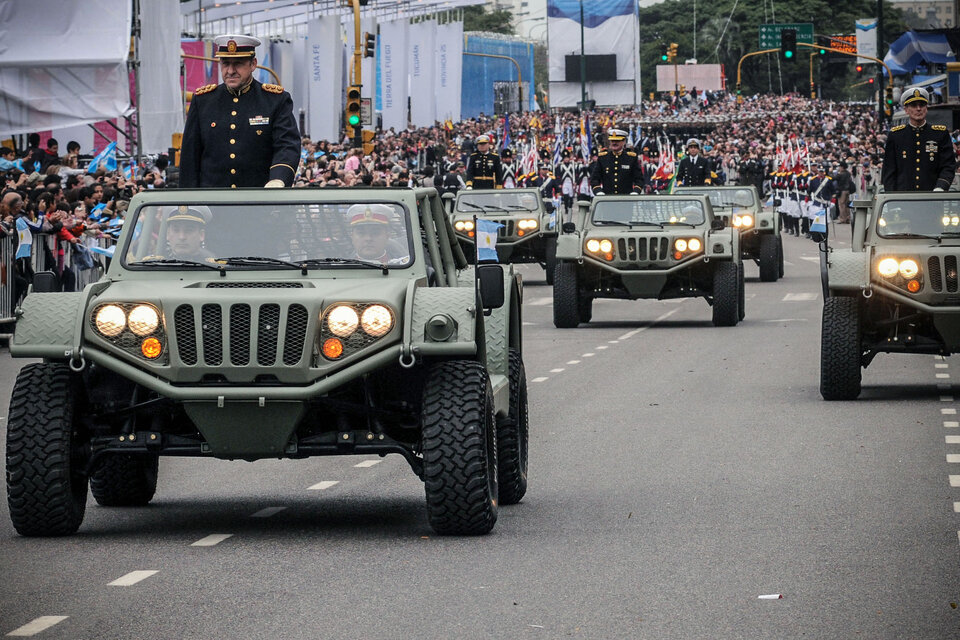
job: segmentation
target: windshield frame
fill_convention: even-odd
[[[185,198],[178,201],[152,199],[142,202],[134,209],[128,210],[124,231],[117,243],[114,258],[124,270],[137,272],[144,271],[155,273],[175,271],[204,271],[203,267],[187,265],[177,268],[171,266],[163,267],[128,260],[128,254],[137,234],[137,225],[144,210],[187,205],[214,209],[230,207],[247,208],[272,208],[287,207],[291,209],[334,205],[348,207],[360,204],[382,204],[398,209],[406,229],[406,243],[409,259],[405,264],[383,264],[387,270],[399,270],[411,268],[418,260],[416,238],[420,237],[419,224],[414,226],[411,212],[406,203],[397,199],[370,198],[366,199],[297,200],[264,202],[255,200],[229,200],[217,202],[197,202],[195,198]],[[226,271],[263,272],[269,271],[275,275],[283,272],[300,273],[277,265],[228,265],[210,261],[211,265]],[[312,271],[335,271],[359,267],[349,264],[332,262],[321,266],[312,264],[307,268]],[[239,253],[234,256],[214,256],[218,257],[240,257]],[[320,257],[311,255],[307,260]]]
[[[709,223],[710,219],[709,197],[697,195],[683,198],[683,194],[675,194],[668,197],[657,196],[640,200],[635,198],[627,199],[606,199],[595,202],[590,213],[590,224],[596,228],[609,227],[614,222],[620,222],[632,229],[664,228],[673,225],[687,225],[698,228]],[[649,203],[655,205],[668,202],[673,203],[681,209],[690,204],[695,204],[699,209],[701,218],[695,222],[678,220],[671,222],[669,218],[662,220],[618,220],[614,218],[597,218],[598,210],[609,205],[627,203],[633,206]],[[706,203],[699,199],[704,198]]]
[[[887,240],[900,239],[938,240],[945,237],[954,238],[960,238],[960,199],[955,198],[933,199],[903,199],[891,198],[883,201],[876,214],[876,220],[871,223],[877,237]],[[935,203],[942,208],[949,203],[951,207],[956,210],[951,213],[951,225],[942,225],[942,220],[945,212],[941,212],[931,225],[935,226],[940,225],[939,233],[927,233],[918,231],[886,230],[886,224],[881,224],[881,221],[885,221],[884,215],[889,205],[896,205],[909,211],[918,209],[929,203]],[[916,220],[925,222],[921,218]]]
[[[546,210],[543,200],[538,190],[524,189],[499,189],[497,190],[473,190],[467,191],[461,190],[458,194],[453,207],[453,215],[461,216],[468,216],[478,214],[489,215],[494,214],[501,217],[515,215],[528,217],[532,214],[543,215]],[[509,208],[499,203],[481,204],[470,202],[472,206],[466,209],[460,209],[461,201],[468,201],[471,197],[480,196],[492,196],[498,198],[510,196],[514,196],[518,199],[523,195],[533,196],[535,200],[535,208],[529,209]],[[481,210],[481,207],[492,207],[488,210]]]
[[[702,186],[679,187],[673,195],[701,195],[709,199],[712,209],[730,209],[736,207],[743,209],[762,209],[763,205],[755,189],[739,186],[735,188],[729,188],[718,186],[713,186],[706,185]],[[731,203],[727,204],[715,204],[709,194],[710,192],[723,193],[727,192],[732,193],[738,190],[744,190],[752,194],[755,199],[752,204],[747,205]]]

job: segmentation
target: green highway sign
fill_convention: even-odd
[[[764,50],[774,48],[780,47],[780,32],[785,29],[792,29],[796,30],[798,43],[814,44],[814,32],[812,23],[773,23],[759,25],[759,49]]]

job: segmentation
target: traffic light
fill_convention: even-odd
[[[831,48],[832,42],[828,37],[822,36],[817,36],[817,43],[819,47],[818,52],[819,55],[823,56],[828,53],[827,49]]]
[[[873,77],[869,77],[867,81],[868,84],[874,84],[875,80],[875,78]]]
[[[661,61],[664,62],[671,63],[675,59],[678,54],[678,43],[670,43],[666,49],[664,54],[661,55]]]
[[[357,85],[352,85],[347,87],[346,104],[346,123],[348,127],[359,127],[361,123],[361,88]]]
[[[669,56],[668,51],[670,50],[666,50],[661,56],[661,60],[662,62],[666,62],[669,60]]]
[[[861,64],[856,64],[855,68],[856,74],[857,72],[858,77],[862,75],[863,69],[863,65]]]
[[[373,142],[375,135],[374,131],[365,129],[361,131],[362,139],[363,155],[370,155],[374,152],[375,145]]]
[[[364,32],[363,49],[363,56],[366,58],[371,57],[375,57],[376,53],[376,35],[372,33]]]
[[[889,116],[893,115],[894,98],[893,87],[889,85],[885,87],[884,106],[884,111],[885,115]]]
[[[781,40],[780,49],[780,56],[782,60],[791,60],[795,58],[796,53],[797,33],[796,29],[783,29],[780,33]]]

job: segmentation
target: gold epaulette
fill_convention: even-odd
[[[633,151],[628,151],[625,153],[629,156],[637,157],[637,153]]]
[[[607,155],[608,152],[605,150],[598,152],[598,156],[602,156]]]
[[[208,84],[198,88],[194,91],[194,95],[201,95],[213,91],[219,85],[215,84]]]
[[[271,84],[262,84],[262,87],[265,91],[277,94],[281,94],[284,90],[281,85]]]
[[[947,131],[947,127],[944,125],[931,125],[931,129],[933,130],[940,131]]]
[[[891,132],[895,132],[903,129],[907,126],[904,124],[900,124],[902,125],[898,125],[891,128]]]

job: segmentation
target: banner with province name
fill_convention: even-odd
[[[344,48],[339,17],[333,16],[325,16],[317,18],[309,23],[306,45],[306,56],[309,99],[306,122],[307,131],[301,134],[308,134],[315,140],[337,141],[340,135],[341,117],[343,110],[343,66],[341,62]]]
[[[406,19],[380,23],[380,53],[382,112],[382,125],[384,129],[392,128],[397,131],[405,129],[407,125],[407,104],[409,93],[409,88],[407,75],[408,59],[407,49],[409,24]]]
[[[410,83],[411,122],[418,127],[428,127],[433,125],[436,119],[435,62],[435,38],[437,26],[436,21],[424,21],[409,25],[408,38],[408,72]]]
[[[567,57],[581,55],[581,11],[583,12],[584,54],[588,56],[615,56],[615,80],[592,81],[588,75],[586,85],[589,98],[601,105],[635,104],[639,97],[639,35],[637,19],[637,4],[635,0],[605,0],[601,2],[581,2],[577,0],[547,0],[548,40],[548,64],[550,88],[550,103],[552,107],[574,106],[582,99],[580,82],[566,82]]]
[[[463,54],[463,22],[454,22],[437,26],[436,39],[436,63],[437,67],[436,78],[436,119],[442,122],[448,120],[455,122],[461,120],[461,105]]]

